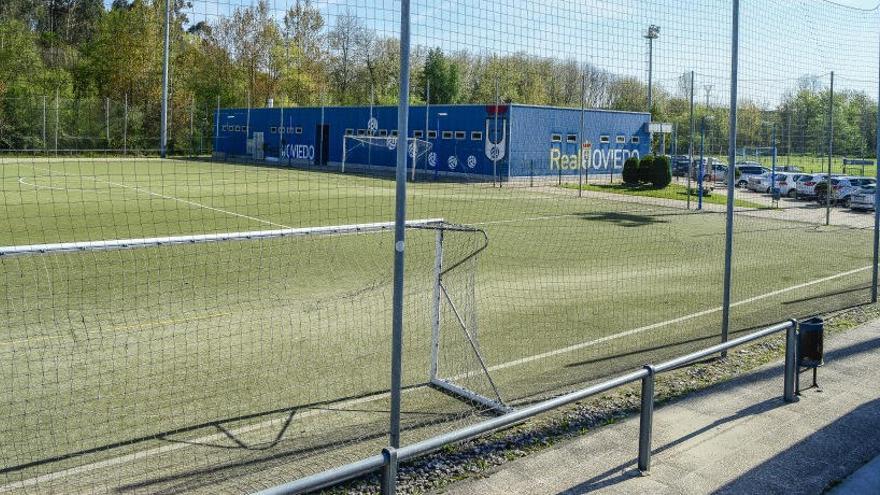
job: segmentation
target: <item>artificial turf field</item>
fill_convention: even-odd
[[[391,313],[392,234],[387,232],[0,257],[2,329],[0,335],[0,445],[0,492],[105,491],[157,493],[185,489],[214,493],[251,491],[376,453],[386,443]],[[514,406],[558,393],[615,373],[718,342],[725,216],[628,201],[601,199],[559,187],[418,181],[409,186],[408,219],[436,218],[486,232],[488,247],[445,277],[452,299],[474,333],[503,400]],[[2,246],[381,222],[393,220],[394,182],[388,179],[329,172],[186,160],[2,158]],[[780,211],[741,212],[736,215],[732,325],[734,332],[869,301],[871,230],[808,222]],[[404,376],[404,443],[475,420],[483,411],[427,387],[436,231],[410,228],[407,243]],[[442,312],[440,373],[487,395],[492,392],[447,304]],[[444,233],[444,263],[466,258],[484,243],[481,232],[451,230]]]

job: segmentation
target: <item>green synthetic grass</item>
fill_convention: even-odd
[[[0,418],[0,485],[186,441],[185,447],[36,484],[42,492],[79,482],[88,488],[125,485],[172,489],[182,472],[208,493],[224,482],[237,491],[306,474],[375,453],[384,444],[388,418],[387,396],[340,405],[333,401],[387,391],[390,365],[392,233],[246,241],[0,258],[2,329],[0,333],[0,379],[4,384]],[[724,242],[724,215],[581,197],[564,188],[493,187],[489,184],[417,182],[409,185],[408,219],[435,218],[484,230],[489,240],[484,252],[444,276],[444,284],[479,348],[505,401],[521,403],[718,341]],[[194,234],[389,221],[393,218],[393,180],[314,171],[177,160],[31,160],[1,161],[3,205],[0,245]],[[764,210],[760,215],[737,215],[735,243],[732,328],[736,331],[866,301],[871,231],[785,220],[784,212]],[[404,382],[413,388],[404,397],[405,443],[450,428],[456,420],[470,421],[471,406],[420,385],[428,379],[436,233],[430,229],[407,230]],[[488,396],[492,392],[450,306],[443,301],[439,373]],[[482,246],[479,232],[447,231],[444,235],[444,265],[451,266]],[[228,430],[272,420],[271,426],[238,435],[248,449],[217,432],[216,421]],[[825,277],[837,277],[824,282],[780,292]],[[290,427],[282,430],[288,412],[297,412]]]
[[[656,189],[646,186],[630,186],[623,184],[587,184],[580,186],[583,190],[616,194],[676,200],[686,202],[688,195],[688,189],[685,185],[672,184],[662,189]],[[703,197],[704,202],[712,204],[726,204],[727,200],[725,195],[713,193]],[[758,203],[735,198],[734,203],[736,207],[761,209],[769,206]],[[577,190],[579,185],[573,184],[563,184],[562,187]],[[696,202],[698,199],[696,194],[691,192],[691,202]]]
[[[787,165],[800,167],[804,172],[813,173],[825,173],[828,169],[828,157],[815,155],[777,155],[777,166],[782,167]],[[848,165],[844,168],[843,161],[843,157],[835,156],[832,160],[832,174],[864,175],[870,177],[874,177],[876,173],[876,166],[864,166],[864,174],[862,174],[862,166]],[[772,158],[764,155],[757,157],[751,156],[747,157],[737,156],[737,162],[749,161],[760,163],[763,167],[771,168],[772,164]],[[726,155],[724,156],[714,156],[725,164],[728,160]],[[850,158],[861,159],[861,157],[856,156]]]

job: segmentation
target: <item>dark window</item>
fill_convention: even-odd
[[[442,134],[442,138],[445,140],[449,140],[453,138],[453,131],[443,131]]]
[[[640,138],[638,136],[635,136],[631,137],[631,143],[636,144],[637,144],[640,142]]]
[[[303,130],[303,128],[299,126],[298,125],[295,129],[295,134],[302,134]]]
[[[413,134],[414,137],[417,138],[423,138],[423,134],[424,135],[422,130],[415,130]]]
[[[270,126],[270,133],[273,134],[277,133],[278,129],[276,126],[272,126],[271,128]]]
[[[551,142],[558,143],[562,141],[562,135],[560,134],[551,134]]]
[[[240,125],[236,125],[235,127],[235,131],[238,132],[240,132],[242,129]]]
[[[287,129],[287,134],[293,134],[294,128],[290,126],[288,126]]]
[[[357,135],[360,136],[364,136],[366,133],[367,132],[363,129],[358,129],[357,131]]]
[[[483,135],[481,131],[472,131],[471,134],[471,140],[476,141],[482,141],[483,137]]]
[[[610,143],[610,137],[607,135],[603,135],[599,137],[599,142],[605,144]]]
[[[622,135],[618,135],[616,138],[616,143],[621,144],[625,144],[626,142],[626,137]]]
[[[398,135],[398,131],[395,129],[390,131],[390,136],[395,137],[399,136]]]
[[[566,141],[569,143],[577,143],[578,139],[576,134],[568,134],[566,137]]]
[[[428,133],[428,139],[437,139],[437,136],[438,134],[436,130],[429,130]]]
[[[354,133],[354,129],[350,128],[346,128],[348,129],[345,129],[345,135],[348,136],[352,136]]]
[[[385,129],[381,129],[378,131],[378,135],[384,137],[388,135],[388,131]]]
[[[466,132],[464,131],[455,131],[455,139],[458,140],[464,140],[466,137]]]

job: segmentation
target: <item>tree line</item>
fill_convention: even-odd
[[[114,0],[109,10],[101,0],[3,0],[0,4],[0,124],[0,149],[92,148],[153,150],[158,146],[165,3],[159,0]],[[398,96],[399,40],[376,31],[348,10],[329,21],[311,0],[296,0],[286,12],[273,11],[266,0],[199,22],[189,19],[193,8],[182,0],[173,0],[170,30],[170,145],[173,152],[209,151],[215,107],[264,107],[270,99],[283,106],[396,104]],[[462,50],[447,52],[437,47],[413,46],[411,103],[493,103],[497,97],[504,102],[635,111],[646,111],[647,87],[644,81],[570,58],[554,59],[522,53],[488,54]],[[768,146],[774,125],[781,153],[822,154],[827,150],[829,92],[806,79],[772,106],[746,101],[739,106],[738,139],[743,146]],[[875,155],[877,102],[861,92],[843,91],[835,95],[834,146],[837,153],[853,156]],[[676,124],[676,133],[667,150],[686,154],[690,141],[690,89],[685,74],[676,88],[653,87],[652,119]],[[725,152],[727,139],[727,107],[697,101],[695,148],[698,144],[700,120],[707,115],[707,150],[715,154]]]

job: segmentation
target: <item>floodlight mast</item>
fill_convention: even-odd
[[[652,87],[653,65],[653,41],[659,37],[660,29],[658,25],[651,24],[648,28],[647,32],[643,37],[648,40],[649,48],[648,75],[647,98],[647,111],[650,115],[652,111]],[[653,133],[649,131],[649,149],[653,151]]]

